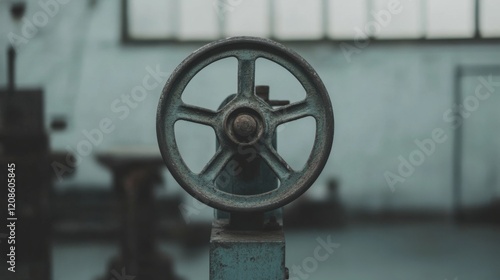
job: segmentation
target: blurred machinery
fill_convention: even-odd
[[[6,247],[11,254],[15,252],[15,257],[8,256],[9,266],[15,266],[19,279],[31,279],[50,280],[52,274],[51,270],[52,212],[50,202],[53,198],[52,187],[54,179],[51,167],[51,162],[61,162],[68,158],[73,159],[71,154],[50,150],[49,132],[45,126],[45,114],[44,91],[38,88],[18,88],[16,84],[16,49],[11,44],[7,52],[7,88],[0,90],[0,165],[9,172],[1,172],[0,179],[5,182],[10,182],[9,188],[2,188],[2,197],[9,197],[8,205],[1,209],[2,217],[9,221],[13,226],[9,235],[15,234],[15,241],[0,245]],[[26,9],[26,1],[14,1],[11,5],[10,13],[15,25],[20,26],[20,19],[24,16]],[[64,117],[56,117],[51,122],[50,129],[54,132],[61,131],[66,128],[66,121]],[[13,251],[11,245],[15,245]]]
[[[281,207],[297,198],[307,190],[317,178],[327,161],[333,141],[333,112],[327,91],[317,74],[307,62],[291,50],[271,40],[249,37],[235,37],[208,44],[185,59],[168,80],[159,103],[157,117],[157,137],[164,161],[174,177],[185,190],[200,201],[217,209],[210,239],[210,280],[246,279],[288,279],[288,274],[285,264],[285,243],[281,213]],[[228,97],[217,111],[185,104],[180,97],[189,82],[201,69],[214,62],[227,57],[236,57],[238,61],[238,93]],[[210,126],[216,131],[218,146],[214,156],[199,174],[193,173],[182,159],[176,144],[174,125],[178,119]],[[305,168],[299,171],[293,170],[279,155],[276,148],[276,129],[277,125],[306,117],[313,116],[317,124],[314,145]],[[255,60],[262,57],[279,64],[293,74],[306,90],[306,98],[300,102],[277,101],[269,100],[269,86],[255,87]]]
[[[17,89],[15,78],[15,59],[16,53],[14,47],[10,46],[8,50],[8,87],[0,90],[0,166],[8,172],[0,172],[0,181],[9,183],[8,188],[1,188],[2,200],[8,198],[8,203],[2,203],[2,221],[8,221],[8,230],[9,242],[1,242],[2,252],[9,252],[7,256],[2,254],[2,266],[14,267],[21,279],[34,279],[47,280],[51,279],[50,221],[49,202],[51,180],[50,163],[49,139],[44,120],[44,93],[42,89]],[[11,13],[13,19],[17,20],[23,16],[25,9],[24,1],[12,6]],[[8,268],[2,268],[2,273],[6,272]]]
[[[101,164],[111,170],[113,175],[113,188],[120,199],[122,220],[120,243],[120,255],[111,261],[106,275],[102,279],[113,279],[113,273],[120,272],[124,267],[130,275],[134,275],[140,279],[180,279],[174,274],[172,261],[170,258],[158,251],[156,244],[157,230],[157,212],[155,208],[154,189],[161,181],[161,172],[162,162],[156,150],[150,151],[139,150],[129,147],[100,154],[97,158]]]

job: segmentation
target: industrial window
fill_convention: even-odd
[[[122,35],[126,41],[174,40],[179,41],[207,41],[230,36],[245,35],[265,37],[281,40],[347,40],[366,37],[383,40],[390,39],[431,39],[500,38],[500,19],[497,14],[500,9],[500,1],[496,0],[123,0]]]
[[[474,6],[475,4],[473,0],[432,0],[426,2],[427,28],[427,37],[432,38],[455,37],[462,38],[473,37],[475,32],[475,28],[474,24],[475,20],[474,13]]]
[[[480,7],[480,12],[481,16],[479,22],[481,35],[484,37],[500,37],[500,18],[499,14],[500,10],[500,1],[496,0],[482,0]]]

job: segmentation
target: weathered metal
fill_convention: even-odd
[[[193,53],[177,67],[165,85],[158,107],[157,116],[157,134],[160,150],[164,160],[172,175],[187,192],[204,203],[218,209],[231,212],[240,211],[252,212],[257,211],[267,211],[278,208],[294,200],[307,190],[317,178],[325,165],[331,150],[334,128],[333,111],[328,93],[317,73],[304,59],[291,50],[276,42],[266,39],[250,37],[233,37],[208,44]],[[236,57],[238,61],[238,94],[220,109],[216,111],[185,104],[180,97],[187,85],[196,74],[211,63],[227,57]],[[280,187],[267,192],[250,195],[238,195],[220,190],[215,183],[217,176],[230,160],[239,153],[240,148],[252,145],[256,149],[259,155],[272,170],[280,181]],[[261,98],[257,97],[254,90],[255,70],[255,62],[257,58],[265,58],[275,62],[289,71],[302,85],[307,93],[304,100],[280,107],[275,109]],[[273,140],[278,125],[308,116],[314,117],[316,121],[316,134],[312,151],[303,170],[295,171],[284,161],[273,146]],[[175,137],[174,125],[177,120],[184,120],[210,126],[215,130],[219,146],[214,156],[199,174],[192,172],[181,158]],[[232,126],[233,118],[242,113],[249,115],[257,122],[257,132],[248,142],[234,136]]]
[[[1,265],[0,279],[9,279],[8,275],[19,275],[17,279],[31,279],[48,280],[52,278],[51,236],[50,197],[52,182],[50,164],[50,148],[49,137],[45,128],[44,93],[42,89],[0,89],[0,165],[5,171],[0,172],[0,180],[6,184],[0,189],[0,196],[5,200],[1,202],[0,218],[15,227],[2,229],[2,232],[9,233],[11,237],[15,237],[15,243],[7,243],[7,239],[3,239],[0,248],[11,249],[0,257]],[[15,273],[8,271],[6,267],[14,267]],[[16,196],[11,198],[12,193]]]
[[[236,117],[233,123],[233,129],[239,137],[246,138],[254,135],[257,130],[257,126],[258,124],[254,117],[248,114],[246,114],[242,113]]]
[[[154,201],[154,189],[161,181],[162,160],[158,155],[156,149],[142,148],[131,146],[126,146],[119,148],[98,153],[97,158],[98,162],[112,171],[113,179],[113,187],[121,203],[121,211],[120,250],[120,254],[110,260],[107,271],[101,279],[105,280],[114,279],[113,274],[120,271],[125,267],[129,275],[133,275],[140,279],[154,280],[159,279],[181,279],[175,274],[173,259],[158,250],[156,242],[157,238],[157,217],[158,213]]]
[[[282,229],[254,231],[256,230],[233,230],[221,221],[216,221],[213,226],[210,248],[210,280],[226,280],[230,279],[247,280],[255,280],[259,279],[274,280],[281,280],[286,279],[285,254],[285,239]]]
[[[236,168],[230,168],[218,176],[216,180],[216,187],[222,191],[238,195],[251,195],[263,193],[271,191],[278,187],[279,182],[272,170],[267,164],[263,164],[263,161],[253,148],[241,150],[243,152],[235,155],[228,165]],[[272,218],[282,218],[282,208],[266,212],[225,212],[218,209],[215,213],[215,219],[229,219],[229,224],[232,229],[236,228],[248,230],[252,229],[259,230],[263,228],[265,222]],[[269,95],[269,86],[256,86],[256,95],[270,105],[277,100],[270,100]],[[235,94],[229,96],[220,104],[219,109],[222,108],[234,98]],[[275,149],[277,148],[277,136],[275,132],[272,144]],[[216,146],[217,150],[221,146],[217,142]],[[288,102],[289,101],[282,101],[283,103]]]

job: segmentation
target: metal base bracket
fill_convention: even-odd
[[[232,280],[236,279],[241,280],[281,280],[285,279],[285,242],[284,233],[282,229],[269,230],[265,229],[259,230],[236,230],[228,228],[227,221],[216,220],[213,225],[210,242],[210,280]]]

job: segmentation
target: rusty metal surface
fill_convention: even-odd
[[[222,221],[218,221],[213,224],[210,246],[210,280],[225,280],[229,279],[250,280],[260,279],[273,280],[281,280],[285,279],[286,272],[285,263],[285,238],[282,229],[272,230],[252,230],[248,231],[244,230],[232,230]]]
[[[157,136],[162,157],[173,176],[186,191],[199,200],[217,209],[228,211],[266,211],[278,208],[294,200],[308,189],[317,178],[325,165],[332,147],[334,126],[333,111],[328,93],[319,76],[309,64],[296,53],[280,44],[267,39],[248,37],[234,37],[211,43],[194,52],[179,65],[166,83],[158,105],[157,118]],[[239,148],[251,145],[256,148],[260,156],[269,166],[280,180],[280,187],[269,192],[255,195],[236,195],[218,190],[214,182],[217,176],[234,155],[238,154]],[[188,83],[197,73],[210,64],[226,57],[236,57],[238,61],[238,93],[227,105],[216,111],[183,103],[181,96]],[[266,58],[284,67],[301,83],[306,92],[306,99],[276,109],[255,95],[255,62],[257,58]],[[272,146],[272,140],[278,125],[308,116],[314,117],[316,121],[316,133],[313,148],[304,169],[298,171],[294,170],[286,163]],[[193,173],[183,160],[179,152],[175,138],[174,125],[177,120],[188,121],[210,126],[214,129],[220,146],[214,156],[199,174]],[[257,121],[257,133],[245,141],[234,136],[233,126],[234,118],[242,113],[249,115]]]

